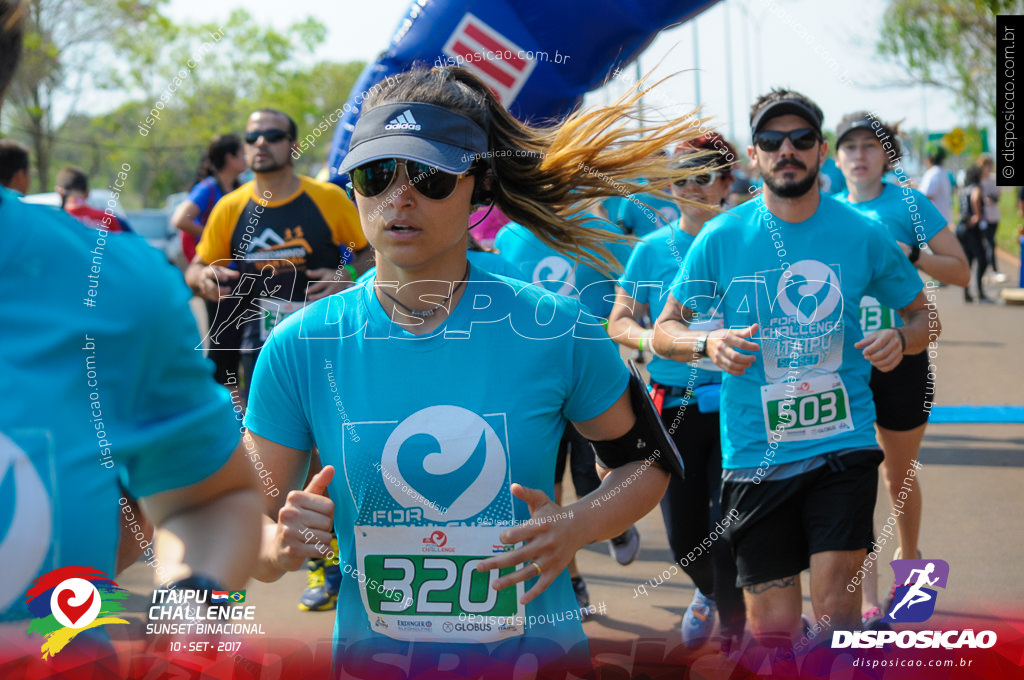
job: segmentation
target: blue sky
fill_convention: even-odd
[[[826,115],[826,127],[832,128],[843,114],[860,109],[872,109],[885,119],[905,120],[904,127],[946,131],[961,122],[950,96],[935,88],[879,87],[900,77],[898,71],[873,56],[885,0],[864,0],[860,3],[813,0],[728,0],[715,6],[697,18],[701,98],[705,113],[714,116],[716,125],[742,145],[749,141],[745,122],[752,97],[773,86],[786,86],[803,92],[819,102]],[[207,0],[172,0],[168,12],[175,21],[209,21],[226,18],[232,9],[243,6],[258,19],[280,27],[312,15],[328,27],[328,39],[314,56],[318,59],[338,60],[371,59],[386,46],[410,0],[373,0],[369,2],[324,3],[307,0],[266,0],[226,1],[212,4]],[[663,32],[640,59],[643,70],[662,62],[657,73],[684,72],[663,88],[663,103],[691,108],[695,103],[693,28],[688,24]],[[588,97],[588,104],[610,101],[628,85],[614,82],[609,87]],[[726,16],[728,12],[732,78],[726,64]],[[727,84],[732,83],[732,110]]]

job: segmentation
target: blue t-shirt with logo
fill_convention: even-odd
[[[503,258],[520,269],[520,279],[537,284],[554,293],[578,298],[591,313],[606,320],[611,311],[615,296],[614,287],[616,279],[560,253],[544,243],[524,226],[516,223],[509,223],[499,232],[495,241],[495,248]],[[609,240],[606,245],[619,265],[614,273],[616,278],[631,252],[628,244]],[[612,234],[622,234],[606,222],[595,218],[587,222],[586,226],[604,230]]]
[[[612,220],[628,233],[637,237],[642,237],[659,229],[680,218],[681,214],[679,206],[676,202],[653,194],[642,193],[631,195],[618,202],[618,211],[615,215],[611,215]]]
[[[256,434],[288,447],[307,451],[316,443],[322,463],[337,468],[328,492],[335,504],[335,526],[343,572],[335,628],[336,662],[347,664],[374,652],[406,653],[409,643],[460,643],[448,649],[470,664],[499,655],[517,656],[529,649],[552,657],[587,649],[575,600],[567,570],[531,604],[519,607],[515,587],[498,593],[487,587],[491,574],[473,571],[476,561],[509,550],[498,538],[503,529],[530,518],[529,508],[510,494],[511,482],[553,494],[553,467],[566,421],[585,421],[604,413],[624,392],[629,378],[613,342],[575,299],[551,294],[536,286],[491,275],[474,266],[462,297],[444,324],[434,332],[417,337],[393,322],[373,292],[372,280],[310,305],[278,325],[257,361],[245,423]],[[560,615],[562,620],[528,626],[527,616]]]
[[[196,483],[222,467],[241,436],[228,392],[213,381],[213,364],[202,356],[196,324],[188,303],[192,296],[176,268],[140,237],[81,228],[81,224],[61,210],[23,203],[13,191],[0,191],[0,228],[5,246],[0,254],[0,285],[9,293],[0,304],[5,327],[0,337],[0,374],[7,397],[0,418],[0,560],[5,578],[0,579],[0,619],[26,618],[25,594],[34,579],[60,566],[88,566],[113,576],[120,524],[128,517],[121,512],[119,481],[136,498]]]
[[[872,200],[854,203],[850,201],[849,192],[845,191],[836,198],[866,215],[884,224],[895,240],[916,248],[928,242],[946,226],[946,220],[927,196],[910,187],[903,187],[895,184],[883,183],[882,193]],[[895,310],[882,305],[872,297],[868,296],[861,301],[861,327],[865,333],[904,325]]]
[[[655,320],[661,315],[668,298],[669,287],[680,271],[686,254],[696,238],[682,229],[677,221],[645,236],[633,249],[624,274],[618,283],[634,300],[648,306],[650,319]],[[662,358],[654,354],[648,365],[649,374],[653,380],[664,385],[680,387],[690,386],[694,387],[721,382],[721,372],[706,359],[698,362],[696,368],[690,364]],[[691,400],[685,396],[678,398],[665,400],[664,408],[673,407]],[[698,321],[690,324],[691,329],[701,329],[707,324]]]
[[[835,195],[846,190],[846,182],[845,177],[832,158],[827,158],[820,168],[819,173],[821,187],[821,191],[827,194]]]
[[[921,280],[883,225],[822,193],[816,213],[802,223],[788,223],[767,211],[762,195],[713,219],[697,237],[673,286],[673,295],[686,306],[699,311],[713,304],[717,295],[726,328],[744,328],[758,322],[756,361],[741,376],[723,375],[722,424],[723,466],[729,470],[796,461],[843,449],[876,446],[874,427],[875,411],[869,386],[870,364],[853,345],[863,337],[859,324],[859,300],[867,294],[896,309],[909,305],[923,287]]]

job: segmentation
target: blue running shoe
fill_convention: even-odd
[[[715,598],[711,596],[706,596],[698,588],[683,617],[681,628],[683,643],[689,648],[697,648],[707,643],[714,629],[717,609]]]
[[[311,559],[307,561],[307,567],[309,571],[306,591],[301,595],[298,606],[301,611],[326,611],[336,608],[338,595],[342,576],[337,555],[337,544],[336,539],[332,539],[331,548],[335,556],[331,559]]]

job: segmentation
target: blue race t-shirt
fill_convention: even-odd
[[[854,346],[863,336],[859,326],[859,300],[867,294],[896,309],[909,305],[924,286],[916,271],[882,225],[823,193],[814,216],[800,223],[788,223],[767,211],[762,195],[709,221],[688,252],[682,271],[673,283],[672,294],[686,306],[700,311],[718,296],[726,328],[744,328],[758,322],[756,361],[741,376],[723,375],[722,408],[723,467],[732,469],[791,462],[849,448],[876,446],[874,427],[875,411],[869,386],[870,364]]]
[[[214,382],[212,363],[203,358],[196,324],[189,307],[190,293],[176,268],[140,237],[82,228],[74,218],[54,208],[24,204],[14,192],[0,189],[0,228],[5,246],[0,254],[0,285],[10,293],[0,302],[5,328],[0,337],[0,373],[6,398],[0,418],[0,552],[4,576],[0,581],[0,619],[25,618],[25,593],[35,578],[56,568],[75,565],[93,567],[113,576],[121,515],[119,480],[137,498],[197,483],[223,466],[240,438],[228,391]]]
[[[667,302],[670,285],[680,271],[686,254],[696,238],[682,229],[677,221],[645,236],[633,249],[624,274],[618,283],[635,301],[648,306],[649,316],[653,321],[659,318]],[[721,371],[705,358],[699,361],[696,368],[690,364],[662,358],[654,354],[647,366],[652,380],[664,385],[680,387],[694,387],[721,382]],[[692,330],[721,328],[721,320],[716,324],[710,321],[695,321],[690,324]],[[692,394],[677,398],[664,400],[663,409],[690,402]]]
[[[872,200],[855,203],[850,201],[848,190],[835,197],[841,201],[885,225],[894,239],[913,247],[919,247],[928,242],[946,226],[946,220],[927,196],[912,188],[883,183],[883,192]],[[865,333],[904,325],[895,310],[885,307],[871,296],[862,299],[860,305],[861,328]]]
[[[846,182],[845,177],[832,158],[827,158],[820,168],[819,172],[821,191],[827,194],[834,195],[846,190]]]
[[[497,592],[487,586],[497,576],[473,571],[477,561],[511,549],[498,538],[503,529],[530,518],[529,508],[510,494],[513,481],[552,494],[558,445],[567,421],[584,421],[604,413],[624,392],[629,378],[615,346],[599,324],[580,324],[587,315],[577,300],[551,294],[537,286],[490,275],[474,265],[462,297],[441,328],[417,337],[391,321],[374,294],[372,280],[311,304],[278,325],[257,361],[245,423],[255,434],[288,447],[307,451],[316,444],[322,464],[337,467],[328,492],[335,504],[335,525],[343,574],[335,624],[336,664],[350,665],[372,653],[409,651],[408,643],[421,643],[410,652],[423,663],[434,663],[433,645],[447,649],[470,665],[505,654],[512,658],[529,651],[555,659],[570,649],[585,653],[586,644],[567,570],[544,593],[527,605],[519,605],[516,587]],[[541,614],[558,616],[558,623],[536,621]]]
[[[652,194],[643,193],[630,195],[618,202],[618,212],[611,216],[612,220],[628,233],[637,237],[641,237],[659,229],[680,218],[681,212],[677,203],[668,199]]]
[[[516,223],[509,223],[499,232],[495,241],[495,248],[504,259],[520,269],[520,279],[540,285],[550,291],[562,295],[578,298],[593,315],[606,320],[611,311],[615,295],[615,280],[595,269],[572,259],[560,253],[544,243],[524,226]],[[620,266],[615,273],[616,278],[630,255],[629,244],[608,240],[607,247]],[[604,230],[612,234],[622,234],[606,222],[595,218],[587,222],[586,226]]]

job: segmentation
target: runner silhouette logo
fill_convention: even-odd
[[[896,587],[892,601],[883,621],[905,623],[924,622],[933,615],[937,598],[935,587],[946,589],[949,572],[949,565],[945,560],[896,560],[890,563],[894,571]]]

